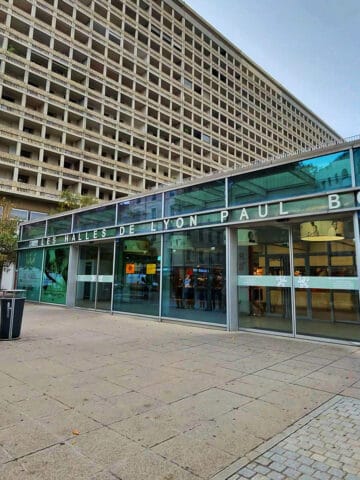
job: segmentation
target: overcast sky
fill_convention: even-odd
[[[232,42],[342,136],[347,137],[360,134],[360,0],[185,0],[187,4]]]

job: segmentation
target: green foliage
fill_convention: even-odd
[[[0,273],[2,270],[3,266],[11,263],[15,261],[16,257],[17,239],[17,232],[19,221],[18,219],[10,217],[12,206],[11,202],[4,198],[0,199],[1,214],[0,219]]]
[[[70,190],[66,190],[61,193],[61,197],[58,205],[55,212],[63,212],[76,209],[83,207],[92,205],[97,203],[97,199],[93,197],[86,195],[81,195],[74,192],[68,191]]]

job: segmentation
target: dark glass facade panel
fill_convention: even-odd
[[[319,193],[347,187],[351,187],[351,181],[350,154],[348,150],[280,166],[240,175],[236,177],[229,178],[229,206],[235,206],[245,204],[292,197],[314,193]]]
[[[44,237],[45,235],[45,225],[46,225],[45,221],[35,223],[22,226],[22,234],[21,238],[22,240],[26,240]]]
[[[197,230],[171,233],[164,235],[164,245],[162,303],[162,316],[173,318],[224,325],[226,324],[226,274],[225,231],[222,227],[203,230]]]
[[[95,209],[81,212],[74,214],[74,230],[75,232],[84,230],[88,230],[115,225],[115,221],[116,205],[111,205],[109,206],[99,207]]]
[[[353,154],[355,170],[356,185],[360,186],[360,148],[356,148],[358,149],[354,149]]]
[[[225,180],[221,179],[216,181],[182,188],[165,192],[165,216],[180,216],[186,214],[225,207]]]
[[[118,204],[118,224],[131,223],[149,220],[151,220],[162,217],[162,194],[157,194],[143,197],[124,201],[122,201]]]
[[[26,299],[36,302],[40,300],[40,293],[42,282],[42,271],[43,249],[32,249],[34,250],[20,251],[18,254],[18,259],[17,289],[22,289],[26,290]]]
[[[69,216],[65,216],[59,217],[53,219],[49,219],[47,225],[47,236],[58,235],[68,233],[72,230],[71,229],[72,218],[69,214]]]
[[[159,315],[160,282],[161,236],[149,235],[125,239],[119,239],[116,244],[114,293],[113,302],[113,310],[118,311],[157,316]]]
[[[41,301],[47,303],[62,304],[66,304],[66,297],[68,273],[69,251],[69,247],[54,247],[45,249],[45,256],[44,267],[42,275]]]

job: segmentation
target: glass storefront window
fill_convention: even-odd
[[[168,317],[224,325],[226,324],[226,288],[225,245],[225,230],[220,228],[202,229],[193,231],[169,233],[164,236],[163,290],[162,305],[162,315]]]
[[[20,251],[18,254],[18,260],[17,289],[22,289],[26,290],[26,298],[29,300],[38,302],[40,298],[40,293],[42,282],[42,271],[43,249],[32,249],[34,250]]]
[[[360,148],[356,148],[358,149],[354,149],[353,154],[355,171],[356,185],[360,186]]]
[[[249,203],[267,201],[274,199],[288,198],[313,193],[319,193],[351,186],[350,154],[348,150],[327,155],[280,166],[269,169],[269,168],[229,178],[229,206],[235,206]]]
[[[26,240],[38,238],[46,236],[45,235],[45,229],[46,223],[45,221],[41,221],[36,223],[24,225],[21,228],[21,240]]]
[[[352,217],[343,219],[315,219],[311,222],[306,222],[306,231],[301,225],[294,226],[293,232],[294,238],[294,275],[296,318],[296,334],[360,341],[359,280],[357,274],[353,222]],[[308,224],[312,225],[314,236],[303,233],[308,230]],[[330,225],[328,230],[322,233],[322,227],[326,222]]]
[[[161,239],[160,235],[150,235],[124,239],[119,239],[116,244],[114,296],[113,303],[113,310],[118,311],[157,316],[159,315],[160,281]]]
[[[103,227],[115,225],[115,221],[116,205],[111,205],[109,206],[99,207],[95,209],[90,210],[77,213],[74,216],[74,231],[77,232],[78,231],[95,229]]]
[[[72,219],[71,215],[67,215],[69,216],[63,216],[52,219],[49,219],[47,223],[47,236],[58,235],[66,233],[69,233],[71,230],[71,225]]]
[[[129,200],[121,201],[118,205],[118,218],[117,220],[118,224],[131,223],[161,218],[162,214],[162,193]]]
[[[200,211],[202,211],[225,207],[225,180],[221,179],[216,181],[177,189],[165,192],[165,216],[171,216],[182,215]]]
[[[61,304],[65,304],[66,302],[67,279],[68,273],[69,247],[56,247],[52,248],[45,249],[45,254],[44,269],[42,273],[42,281],[41,296],[40,301],[48,303]]]

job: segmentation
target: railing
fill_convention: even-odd
[[[360,140],[360,134],[349,137],[346,137],[340,140],[335,140],[303,148],[304,149],[299,149],[293,152],[285,153],[280,155],[274,156],[259,162],[264,163],[272,163],[284,158],[289,158],[300,155],[305,153],[327,148],[337,145],[341,145],[355,141]]]

